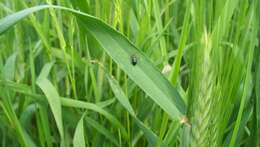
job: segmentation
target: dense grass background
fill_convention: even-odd
[[[260,47],[259,43],[260,31],[260,0],[70,0],[0,0],[0,125],[0,143],[2,147],[11,146],[40,146],[45,147],[62,146],[157,146],[232,147],[236,146],[253,147],[259,147],[260,143]]]

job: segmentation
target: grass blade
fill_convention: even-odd
[[[109,81],[111,87],[115,95],[115,96],[118,100],[130,114],[134,119],[138,126],[143,132],[148,141],[151,146],[155,147],[162,141],[159,141],[159,139],[157,135],[153,133],[153,131],[145,126],[142,121],[141,121],[137,118],[135,113],[128,99],[120,87],[119,84],[114,78],[107,75],[107,77]],[[162,146],[166,146],[164,143]]]
[[[7,60],[3,70],[3,75],[5,80],[14,80],[15,76],[15,71],[16,67],[15,69],[16,63],[15,63],[16,61],[17,53],[15,53],[11,55]]]
[[[79,121],[77,125],[73,139],[73,146],[76,147],[85,147],[84,131],[84,120],[83,122],[85,115],[85,113],[84,113]]]
[[[256,96],[256,109],[257,119],[259,123],[260,121],[260,51],[256,52],[258,53],[256,71],[256,79],[255,83],[256,81],[255,85],[257,86],[255,86]]]
[[[43,6],[39,6],[25,9],[15,13],[3,18],[3,19],[0,20],[0,36],[3,33],[18,22],[29,15],[30,14],[37,11],[50,7],[47,5],[41,5]]]
[[[53,63],[47,63],[43,68],[40,75],[37,79],[36,83],[41,89],[46,97],[51,109],[53,114],[59,131],[61,138],[62,142],[64,139],[63,124],[62,119],[62,115],[61,106],[60,97],[54,86],[52,84],[47,78],[48,73],[49,74],[52,64]]]

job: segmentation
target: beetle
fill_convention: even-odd
[[[131,56],[131,63],[134,67],[138,62],[138,60],[136,55],[134,54],[132,55]]]

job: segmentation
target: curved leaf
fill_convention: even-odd
[[[48,75],[50,71],[53,64],[54,63],[47,63],[42,69],[42,70],[38,78],[37,79],[36,83],[41,89],[46,97],[51,109],[53,114],[62,140],[64,139],[64,133],[63,128],[62,115],[61,106],[60,97],[57,91],[50,81],[47,78]]]
[[[76,147],[85,147],[84,131],[84,120],[83,122],[85,115],[86,114],[83,114],[77,125],[73,139],[73,146]]]

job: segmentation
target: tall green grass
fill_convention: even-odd
[[[87,146],[161,146],[228,147],[243,146],[258,147],[260,143],[260,48],[259,42],[260,32],[260,2],[256,0],[145,0],[80,0],[76,1],[62,0],[0,0],[0,116],[0,134],[1,146],[50,147],[60,146],[65,147],[72,146],[76,147]]]

